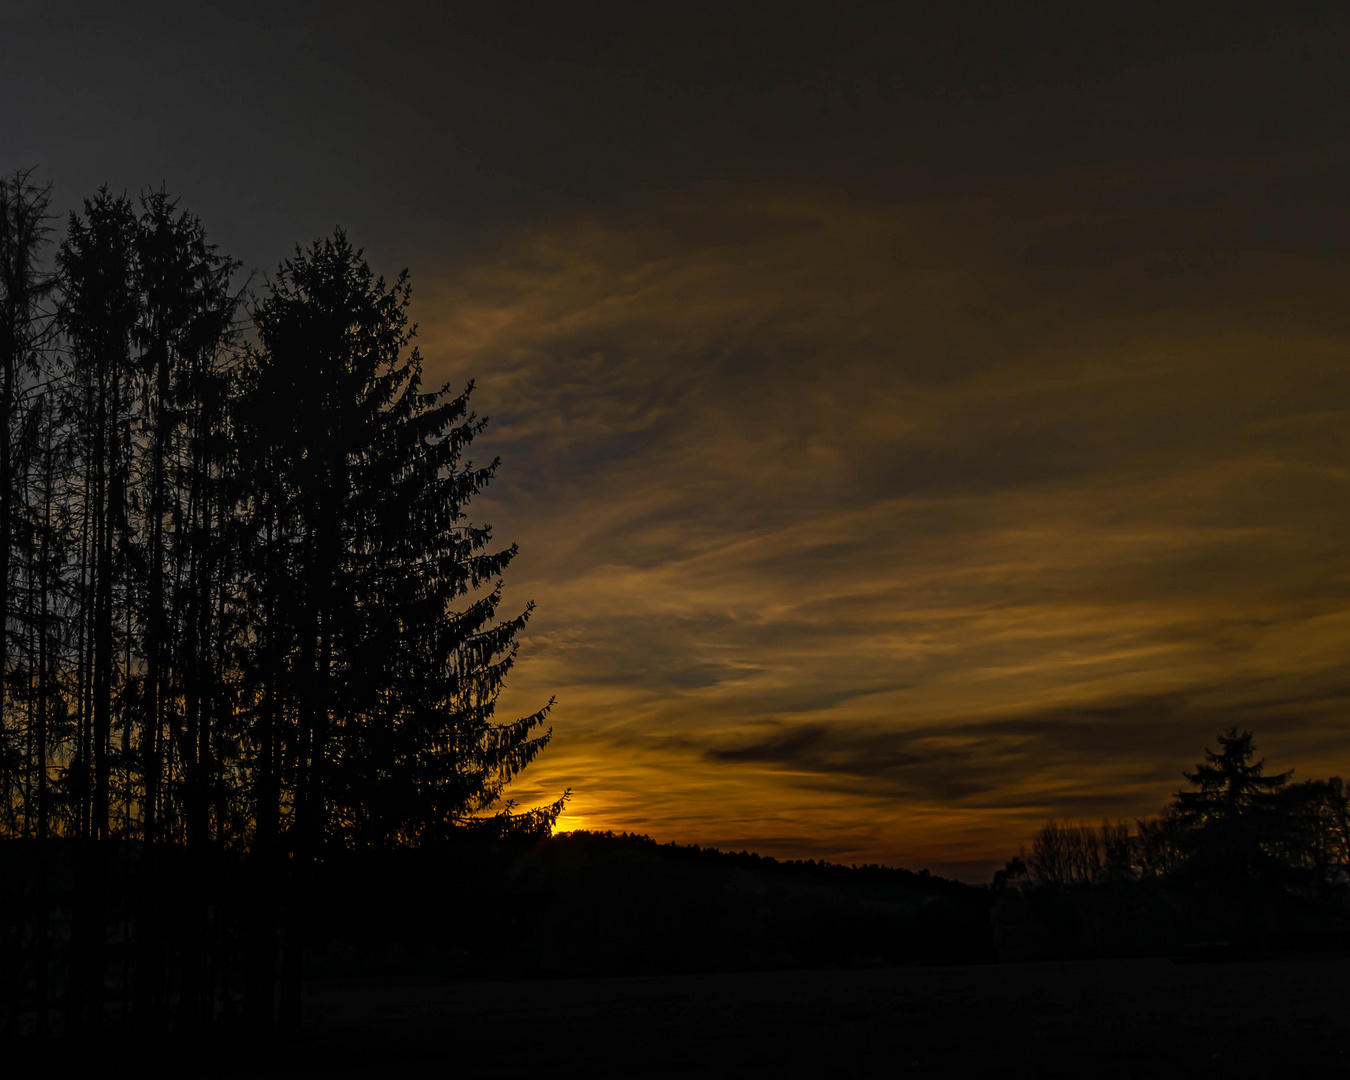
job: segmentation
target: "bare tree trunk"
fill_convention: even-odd
[[[37,787],[36,793],[38,856],[35,965],[36,1019],[37,1034],[41,1037],[48,1035],[50,990],[49,869],[50,847],[49,826],[48,763],[49,759],[48,724],[52,685],[48,644],[50,632],[49,623],[50,588],[52,579],[52,510],[55,499],[55,464],[50,418],[45,433],[44,457],[43,516],[40,546],[41,556],[38,567],[40,587],[38,627],[38,693],[36,743]]]
[[[245,1020],[254,1034],[271,1032],[274,1020],[274,997],[277,938],[277,900],[283,883],[280,871],[279,833],[280,767],[279,745],[283,697],[283,651],[279,609],[280,600],[275,587],[280,578],[274,567],[265,574],[272,579],[262,599],[263,664],[258,739],[258,759],[255,776],[255,834],[249,855],[250,921],[246,959]],[[277,561],[278,529],[269,522],[262,537],[264,566]]]
[[[4,339],[11,336],[0,327],[0,447],[0,758],[5,757],[11,735],[9,729],[6,692],[10,678],[10,612],[11,606],[10,583],[13,524],[12,514],[15,473],[13,458],[12,437],[15,409],[16,360],[12,347]],[[11,803],[12,779],[7,768],[0,766],[0,797],[7,808]]]
[[[318,815],[317,799],[321,798],[318,783],[317,719],[322,709],[319,666],[322,655],[320,613],[315,611],[314,591],[310,590],[304,601],[306,612],[305,628],[304,679],[299,706],[298,768],[296,786],[296,806],[292,829],[293,839],[287,895],[283,944],[279,1025],[283,1032],[296,1035],[301,1027],[301,998],[305,928],[310,916],[310,871],[314,853],[316,819]]]

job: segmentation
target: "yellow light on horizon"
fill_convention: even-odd
[[[585,818],[579,815],[561,814],[552,827],[552,835],[556,836],[571,832],[585,830],[587,827]]]

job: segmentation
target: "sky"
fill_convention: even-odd
[[[505,579],[508,605],[536,604],[501,710],[519,716],[555,695],[553,743],[512,789],[522,807],[573,792],[559,828],[611,829],[773,855],[901,865],[982,881],[1050,818],[1127,820],[1157,812],[1220,729],[1249,727],[1273,766],[1305,778],[1350,773],[1350,303],[1349,7],[1331,3],[1058,4],[778,2],[69,4],[10,0],[0,47],[0,170],[34,166],[63,215],[103,184],[133,194],[163,185],[261,285],[283,257],[341,225],[384,275],[408,267],[428,380],[475,383],[474,406],[491,420],[474,453],[502,465],[472,515],[521,551]]]

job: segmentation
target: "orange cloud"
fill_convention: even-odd
[[[1149,214],[1159,176],[1124,192],[1088,182],[1053,209],[1028,196],[869,207],[806,198],[671,200],[639,223],[591,219],[514,237],[421,280],[422,341],[434,376],[479,376],[478,407],[494,418],[484,449],[504,457],[501,476],[477,511],[522,548],[507,595],[539,602],[505,706],[522,711],[557,693],[556,743],[516,786],[522,802],[573,787],[575,821],[670,839],[984,874],[1049,816],[1124,817],[1156,809],[1216,730],[1233,722],[1254,725],[1266,751],[1306,774],[1345,771],[1350,740],[1334,722],[1350,690],[1343,665],[1350,638],[1344,421],[1350,410],[1345,332],[1328,306],[1289,313],[1279,281],[1241,312],[1207,283],[1160,306],[1150,258],[1209,223]],[[1115,291],[1090,305],[1083,275]],[[1250,269],[1234,292],[1258,294]],[[1042,260],[1026,272],[1031,235]]]

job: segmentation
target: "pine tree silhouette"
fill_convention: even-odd
[[[283,789],[289,795],[275,817],[285,827],[293,874],[284,938],[282,1021],[297,1024],[299,969],[306,912],[306,866],[324,845],[384,847],[431,842],[498,800],[502,787],[546,746],[551,731],[538,732],[551,705],[511,723],[494,722],[495,704],[530,610],[499,619],[500,579],[517,549],[489,550],[491,531],[468,523],[465,505],[490,481],[497,462],[477,469],[462,456],[485,422],[468,411],[468,394],[421,390],[421,364],[407,319],[410,291],[406,272],[388,287],[341,232],[287,261],[252,312],[259,343],[246,351],[239,416],[242,459],[257,479],[253,507],[253,595],[262,598],[264,697],[285,707],[261,708],[254,746],[286,746],[291,775],[265,778],[272,798]],[[275,748],[259,755],[276,762]]]
[[[1262,846],[1278,833],[1276,795],[1285,785],[1291,772],[1264,776],[1264,759],[1256,759],[1252,732],[1239,732],[1236,725],[1218,736],[1220,751],[1205,750],[1205,760],[1184,775],[1195,789],[1176,793],[1175,806],[1180,823],[1185,827],[1196,870],[1228,876],[1239,875],[1261,868],[1269,862]]]

